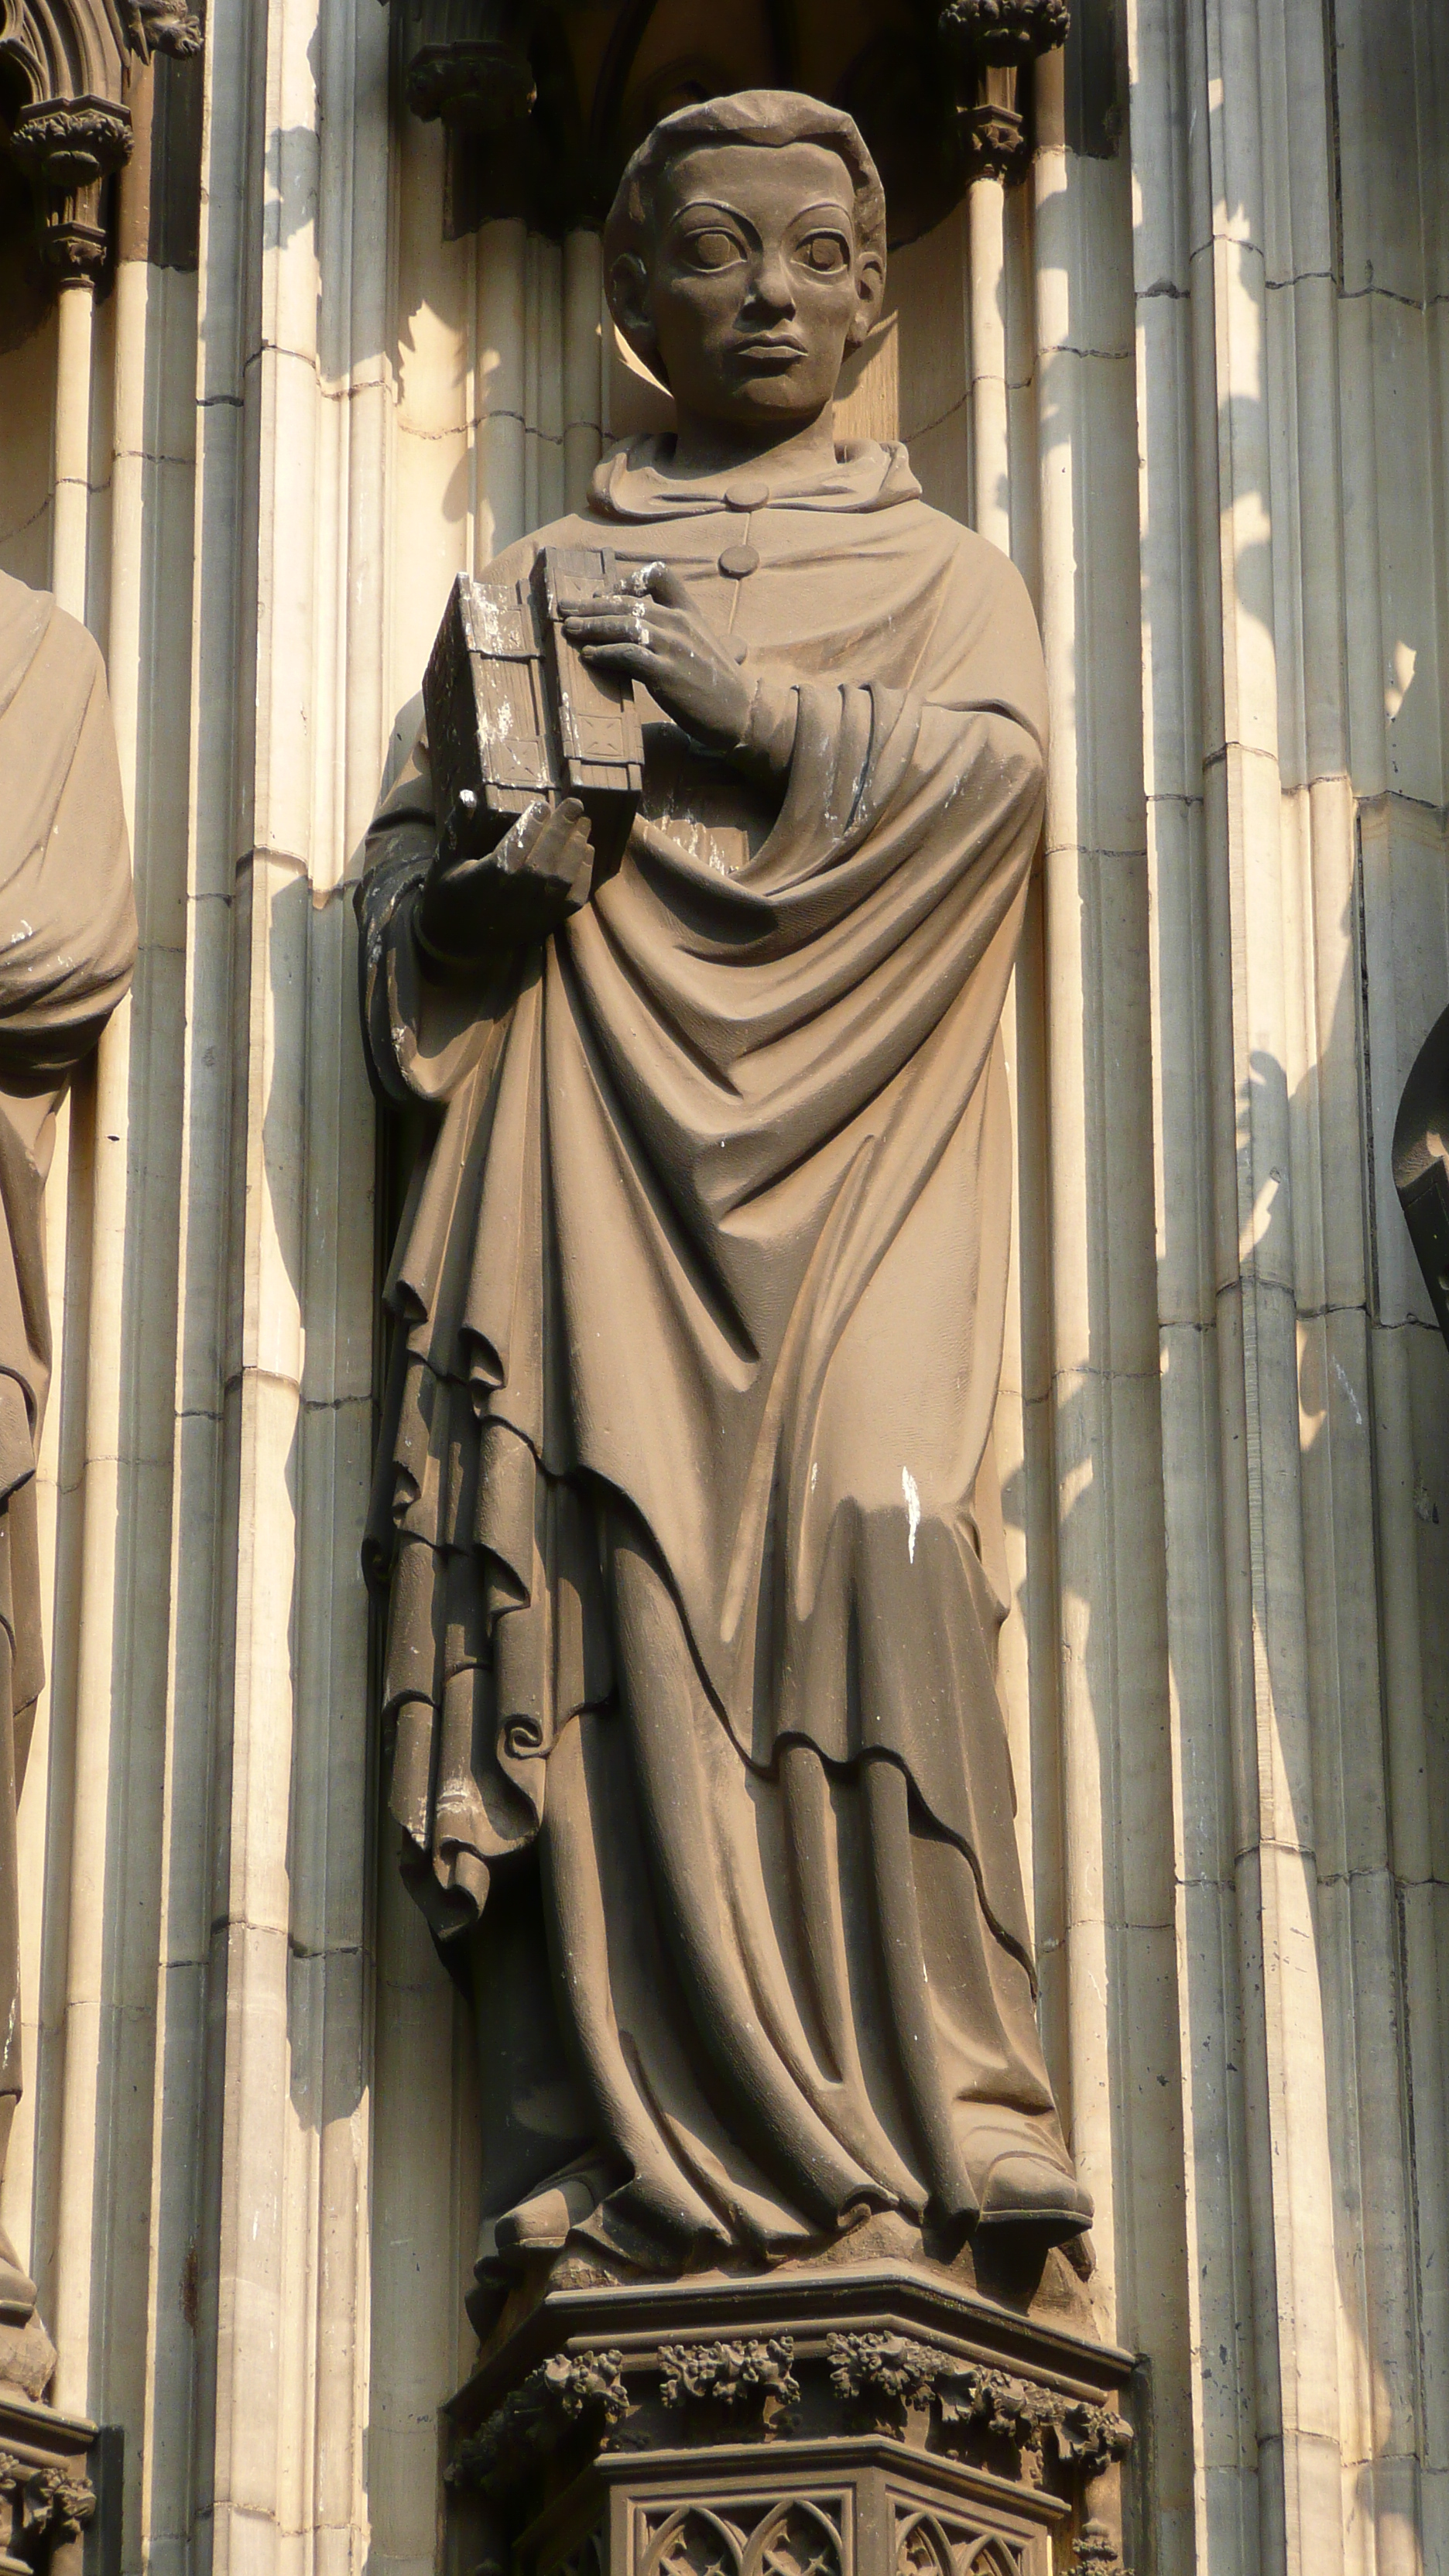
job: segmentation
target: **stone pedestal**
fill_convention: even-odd
[[[83,2533],[95,2511],[95,2494],[87,2474],[87,2455],[95,2439],[95,2427],[84,2419],[71,2418],[31,2398],[12,2385],[0,2384],[0,2576],[79,2576]]]
[[[552,2291],[489,2355],[446,2412],[445,2461],[453,2576],[841,2576],[1089,2576],[1122,2576],[1122,2477],[1133,2436],[1122,2405],[1133,2367],[1128,2355],[1010,2311],[938,2274],[893,2264],[779,2272],[759,2279]]]

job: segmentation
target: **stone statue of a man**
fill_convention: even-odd
[[[831,407],[842,363],[881,309],[886,233],[879,177],[849,117],[794,94],[744,93],[667,117],[628,166],[604,239],[609,303],[629,344],[673,393],[678,430],[605,459],[587,509],[508,550],[488,577],[523,576],[543,544],[612,549],[620,586],[569,621],[571,643],[644,689],[644,807],[617,870],[597,883],[580,805],[537,806],[480,858],[435,811],[427,739],[402,746],[360,888],[366,1040],[380,1092],[429,1112],[386,1291],[395,1332],[368,1560],[389,1601],[385,1688],[405,1870],[476,2010],[484,2135],[483,2301],[535,2255],[664,2271],[809,2255],[881,2210],[946,2254],[974,2230],[1021,2231],[1044,2248],[1088,2226],[1042,2058],[994,1647],[1003,1610],[992,1442],[1007,1283],[1011,1142],[999,1029],[1043,807],[1044,671],[1025,587],[998,551],[925,505],[900,445],[836,445]]]
[[[44,1671],[34,1472],[51,1362],[43,1225],[44,1192],[54,1144],[55,1116],[67,1084],[129,987],[136,953],[136,919],[115,741],[101,657],[88,632],[49,598],[0,573],[0,2013],[0,2176],[22,2087],[16,1822],[35,1709]],[[0,2229],[0,2329],[26,2326],[36,2293],[9,2238]],[[29,2370],[31,2355],[0,2334],[0,2378]]]

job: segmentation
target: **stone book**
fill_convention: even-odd
[[[563,632],[563,620],[582,604],[619,587],[612,549],[547,546],[524,581],[492,582],[461,575],[454,582],[424,680],[423,697],[440,817],[450,817],[459,847],[485,853],[531,804],[576,796],[585,808],[595,849],[595,880],[618,862],[641,799],[643,741],[633,682],[584,663]]]

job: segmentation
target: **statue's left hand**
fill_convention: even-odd
[[[590,833],[581,801],[567,797],[552,809],[543,799],[533,803],[486,853],[459,849],[459,812],[455,809],[440,834],[437,853],[420,892],[414,921],[424,950],[443,970],[473,971],[503,950],[540,943],[588,898],[593,856]]]
[[[741,745],[749,722],[755,684],[740,668],[744,650],[718,635],[696,607],[684,579],[661,563],[652,563],[627,576],[619,593],[601,597],[565,620],[565,632],[585,661],[639,679],[660,707],[695,741],[713,752],[729,753]]]

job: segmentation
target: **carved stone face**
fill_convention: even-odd
[[[884,283],[880,257],[857,244],[852,179],[842,160],[825,145],[795,141],[777,148],[735,143],[693,149],[671,162],[657,180],[649,265],[618,281],[621,318],[636,352],[666,380],[682,413],[743,428],[778,427],[781,434],[818,416],[833,396],[845,353],[865,337],[880,306]]]

